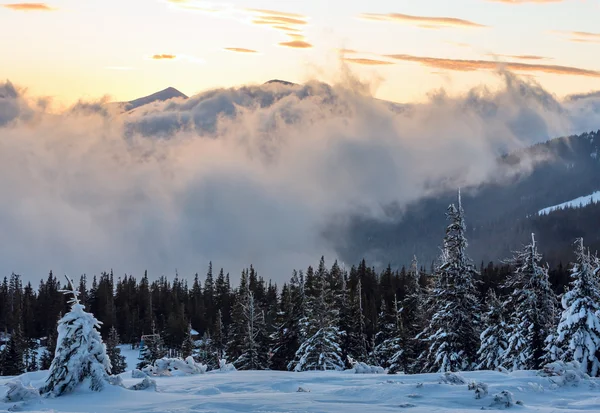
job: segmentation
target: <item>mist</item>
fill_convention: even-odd
[[[323,236],[323,230],[333,222],[340,226],[357,214],[385,220],[388,205],[404,206],[443,191],[504,179],[496,162],[498,156],[550,138],[597,129],[600,122],[600,96],[592,93],[561,101],[533,82],[502,71],[503,86],[499,88],[478,87],[458,96],[449,96],[442,90],[432,92],[425,103],[397,105],[372,98],[370,87],[348,76],[341,83],[330,86],[313,80],[299,86],[276,83],[206,91],[186,100],[178,98],[122,113],[118,106],[105,101],[80,103],[58,113],[49,109],[48,100],[28,95],[22,85],[0,84],[0,192],[4,197],[0,209],[0,276],[15,272],[36,283],[52,269],[56,274],[91,275],[113,269],[116,275],[140,275],[147,269],[151,277],[204,274],[209,262],[229,273],[236,284],[241,270],[252,263],[261,275],[280,283],[289,278],[292,270],[316,263],[323,254],[330,264],[336,257],[336,241]],[[536,161],[522,163],[525,170]]]

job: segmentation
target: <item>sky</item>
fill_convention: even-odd
[[[292,270],[318,264],[322,254],[330,265],[352,241],[348,224],[358,217],[388,222],[391,204],[399,211],[425,198],[461,188],[466,192],[485,182],[503,183],[510,173],[528,174],[541,158],[525,159],[513,172],[498,167],[498,156],[548,139],[600,128],[600,33],[596,27],[600,10],[598,0],[541,1],[441,0],[301,1],[245,0],[232,3],[185,0],[50,0],[46,3],[17,3],[13,0],[0,1],[0,192],[8,202],[0,203],[0,227],[6,236],[0,238],[0,277],[14,271],[35,282],[52,270],[57,274],[95,274],[112,269],[118,274],[180,275],[188,278],[207,269],[209,261],[231,273],[235,282],[242,269],[253,263],[261,275],[279,282],[289,279]],[[171,86],[191,97],[152,103],[130,111],[105,102],[136,99]],[[274,78],[301,84],[263,83]],[[396,106],[380,99],[406,103]],[[412,257],[398,257],[408,265]]]
[[[274,78],[298,82],[314,78],[330,81],[339,76],[341,63],[345,62],[353,72],[377,86],[375,92],[376,97],[399,102],[420,101],[430,91],[441,88],[449,92],[458,92],[477,85],[497,81],[494,73],[499,63],[515,73],[532,77],[552,93],[560,96],[600,89],[600,31],[597,24],[600,13],[600,0],[373,0],[369,1],[261,0],[216,1],[180,0],[49,0],[45,3],[2,0],[0,4],[0,77],[28,89],[32,95],[52,97],[56,103],[70,104],[79,99],[97,99],[107,94],[113,100],[130,100],[172,86],[189,95],[213,88],[261,83]]]

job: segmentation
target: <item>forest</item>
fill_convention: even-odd
[[[167,355],[185,358],[190,355],[210,369],[218,368],[222,361],[230,362],[239,370],[342,370],[355,361],[386,368],[390,372],[412,373],[482,369],[538,369],[547,362],[575,357],[575,336],[592,337],[598,351],[579,360],[593,376],[598,374],[596,354],[600,351],[599,288],[600,265],[597,258],[586,249],[581,239],[571,240],[575,262],[548,267],[538,251],[538,241],[532,234],[531,241],[506,262],[473,264],[468,255],[465,218],[459,195],[458,206],[449,205],[446,215],[448,222],[439,259],[426,265],[414,258],[410,265],[396,269],[390,266],[378,272],[364,260],[348,269],[336,261],[328,264],[323,256],[316,265],[292,271],[289,281],[280,285],[264,279],[252,265],[241,272],[238,285],[233,285],[230,274],[209,264],[204,276],[196,274],[191,282],[175,273],[170,279],[164,275],[152,281],[147,271],[138,279],[132,275],[116,276],[110,271],[90,278],[81,275],[77,289],[79,302],[101,322],[99,330],[116,374],[125,369],[117,344],[124,343],[136,347],[145,334],[139,369]],[[0,326],[3,349],[0,353],[0,374],[7,375],[50,368],[55,353],[58,320],[70,311],[60,278],[51,273],[35,287],[29,282],[25,286],[17,273],[5,278],[0,286]],[[589,314],[595,323],[582,322]]]

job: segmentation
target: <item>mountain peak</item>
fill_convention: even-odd
[[[287,86],[293,86],[297,85],[295,83],[283,80],[275,79],[273,79],[266,82],[264,83],[267,84],[271,84],[276,83],[281,84]]]
[[[157,102],[164,101],[175,98],[181,98],[186,99],[189,97],[184,94],[178,90],[173,87],[167,87],[167,88],[147,96],[136,99],[125,103],[125,109],[129,111],[134,109],[148,104],[153,102]]]

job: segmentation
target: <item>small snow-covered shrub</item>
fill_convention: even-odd
[[[456,373],[450,372],[445,372],[441,377],[441,382],[448,384],[456,385],[460,385],[467,384],[467,381],[460,375]]]
[[[569,385],[575,386],[584,380],[589,380],[589,376],[581,370],[580,364],[576,361],[567,362],[557,361],[545,365],[542,370],[538,372],[538,375],[548,377],[551,382],[558,387]]]
[[[206,373],[207,369],[206,365],[194,361],[193,357],[189,356],[185,360],[178,358],[164,358],[156,360],[153,365],[149,365],[143,368],[141,372],[149,376],[171,376],[175,371],[185,375],[202,374]]]
[[[228,363],[227,364],[226,359],[220,359],[219,362],[219,370],[223,372],[237,371],[235,370],[237,370],[233,364],[234,363]]]
[[[132,378],[138,378],[142,379],[148,376],[147,375],[147,374],[142,371],[138,369],[134,369],[133,371],[132,369]]]
[[[30,401],[29,400],[39,399],[40,397],[39,391],[31,386],[25,387],[21,381],[17,380],[6,383],[6,386],[10,388],[7,393],[2,401],[8,403],[13,402]]]
[[[123,387],[123,381],[121,377],[117,375],[110,375],[112,376],[108,376],[107,381],[110,385],[118,386]]]
[[[509,391],[504,390],[494,396],[493,403],[489,406],[500,408],[509,408],[514,406],[515,402],[512,393]]]
[[[353,367],[349,370],[354,372],[356,374],[384,374],[386,373],[385,369],[379,366],[372,366],[367,364],[363,362],[358,362],[348,356],[348,359]]]
[[[488,394],[488,386],[486,383],[476,382],[472,381],[474,382],[469,383],[468,388],[470,390],[474,390],[475,392],[475,399],[480,399]]]
[[[496,371],[507,374],[510,372],[507,369],[502,366],[498,366],[495,368],[495,372]]]
[[[139,391],[140,390],[152,389],[152,390],[156,391],[156,381],[146,376],[142,381],[134,385],[129,387],[129,390]]]

